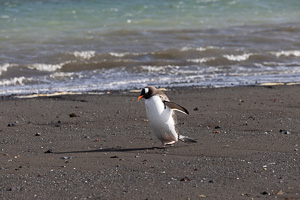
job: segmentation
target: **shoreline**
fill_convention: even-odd
[[[127,92],[112,92],[104,95],[80,94],[33,98],[5,98],[1,102],[0,130],[1,140],[0,196],[3,199],[47,199],[51,198],[80,199],[88,198],[93,199],[195,199],[199,198],[212,199],[300,198],[299,173],[299,138],[300,134],[299,117],[300,85],[286,86],[254,86],[219,88],[183,88],[171,89],[165,92],[171,100],[187,108],[191,112],[188,116],[177,114],[180,133],[199,139],[197,144],[189,144],[179,143],[165,149],[152,149],[160,143],[155,137],[147,121],[143,100],[137,101],[138,94]]]
[[[73,92],[69,91],[61,92],[41,93],[32,93],[16,94],[4,95],[0,96],[0,98],[4,99],[5,98],[30,98],[47,97],[51,97],[65,95],[101,95],[115,93],[115,94],[122,93],[136,93],[140,92],[141,89],[121,90],[97,90],[80,92],[78,91]],[[195,86],[197,85],[189,86],[184,86],[170,87],[168,88],[164,87],[160,87],[160,89],[164,91],[177,90],[192,90],[207,89],[226,88],[247,87],[259,87],[280,86],[291,86],[300,85],[300,82],[271,82],[267,83],[263,83],[251,85],[238,85],[229,87],[229,86],[220,87],[218,86]]]

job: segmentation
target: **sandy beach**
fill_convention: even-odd
[[[1,99],[0,132],[1,137],[0,194],[0,199],[174,199],[300,199],[300,168],[299,151],[300,121],[299,112],[300,86],[267,86],[265,87],[241,87],[210,89],[182,88],[166,91],[169,99],[189,109],[190,115],[177,114],[180,133],[199,139],[197,144],[176,143],[174,146],[163,149],[153,149],[160,143],[153,134],[146,117],[144,100],[136,100],[140,93],[118,92],[101,95],[70,95],[24,99],[6,97]]]

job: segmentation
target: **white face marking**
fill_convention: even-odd
[[[144,88],[145,92],[146,95],[149,91],[149,88]]]

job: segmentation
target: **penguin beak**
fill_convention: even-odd
[[[142,95],[138,97],[138,101],[139,100],[142,98],[143,98],[144,95]]]

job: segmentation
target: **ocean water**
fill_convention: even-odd
[[[279,0],[195,0],[179,1],[173,0],[119,1],[95,0],[85,1],[63,0],[0,0],[0,95],[64,92],[79,92],[138,89],[148,85],[163,87],[195,86],[204,87],[222,87],[259,84],[269,82],[300,82],[300,0],[294,0],[285,1]]]

